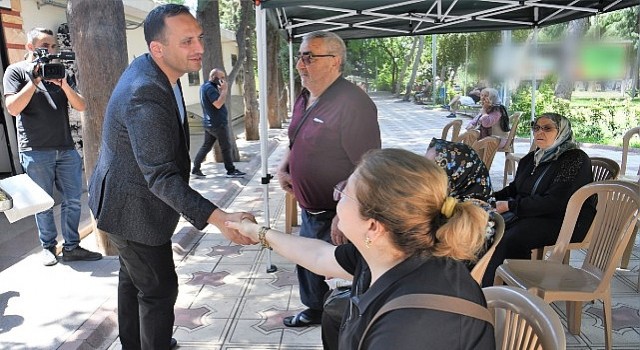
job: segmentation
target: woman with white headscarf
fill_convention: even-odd
[[[508,135],[510,129],[509,124],[509,117],[505,107],[501,103],[497,90],[492,88],[484,88],[480,94],[480,103],[482,106],[480,113],[473,118],[471,122],[466,126],[467,130],[476,129],[480,130],[480,135],[479,139],[489,136],[499,136],[502,140],[499,146],[501,148],[506,144]]]
[[[544,113],[538,117],[532,125],[536,149],[520,160],[514,180],[506,188],[494,193],[496,200],[496,210],[505,217],[506,227],[505,234],[496,248],[483,279],[483,286],[493,285],[495,270],[506,259],[531,259],[531,250],[554,244],[557,240],[569,199],[579,188],[593,181],[590,157],[575,144],[569,120],[563,116],[555,113]],[[572,238],[572,242],[579,242],[584,238],[595,215],[595,201],[587,200],[582,208]]]

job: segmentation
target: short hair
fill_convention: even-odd
[[[226,73],[224,69],[220,68],[214,68],[210,71],[209,76],[209,80],[212,80],[215,76],[217,72],[221,72],[225,74],[226,76]]]
[[[457,203],[450,218],[442,220],[441,209],[448,196],[448,179],[444,170],[434,162],[407,150],[387,148],[367,151],[352,176],[356,178],[355,196],[359,204],[361,217],[374,219],[384,226],[390,234],[390,238],[396,247],[409,256],[417,253],[427,255],[447,257],[459,260],[475,260],[477,251],[483,246],[488,215],[483,209],[469,202]]]
[[[54,36],[54,34],[52,30],[46,28],[40,27],[33,27],[27,34],[27,42],[32,44],[33,46],[37,40],[42,37],[42,34],[53,36]]]
[[[155,8],[149,12],[144,22],[144,34],[147,45],[149,46],[152,41],[164,41],[165,18],[185,14],[191,14],[190,10],[187,6],[175,4],[165,4]]]
[[[332,32],[322,31],[316,31],[304,35],[302,42],[309,41],[315,39],[322,39],[327,47],[330,54],[336,55],[341,58],[340,72],[342,72],[346,63],[347,55],[346,50],[346,46],[343,40],[336,34]]]

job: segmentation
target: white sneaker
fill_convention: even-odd
[[[55,253],[56,249],[56,247],[52,247],[48,248],[43,248],[43,250],[41,254],[41,261],[44,266],[52,266],[58,263],[57,257]]]

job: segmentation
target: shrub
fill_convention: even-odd
[[[621,145],[622,136],[628,129],[640,125],[640,106],[633,104],[632,100],[628,98],[623,100],[605,99],[594,99],[585,104],[575,105],[567,100],[556,98],[554,94],[555,81],[551,78],[542,82],[536,94],[536,105],[535,114],[539,115],[545,112],[553,112],[561,114],[570,119],[572,123],[572,128],[577,141],[602,144]],[[522,111],[527,118],[521,120],[518,130],[518,136],[527,138],[530,134],[530,125],[528,118],[531,108],[531,85],[522,85],[512,96],[511,111]]]

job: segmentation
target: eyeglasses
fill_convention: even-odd
[[[354,198],[348,195],[343,191],[346,189],[347,181],[345,180],[338,183],[338,184],[334,186],[333,198],[336,202],[340,201],[343,196],[351,199],[357,202],[358,201]]]
[[[554,127],[556,126],[552,126],[548,125],[542,126],[534,124],[532,127],[531,127],[534,133],[540,131],[542,131],[546,133],[550,132],[558,128]]]
[[[304,52],[297,55],[296,56],[296,62],[300,61],[301,59],[304,64],[305,65],[309,65],[313,63],[315,58],[330,57],[335,57],[335,55],[329,54],[321,55],[317,55],[313,54],[310,52]]]

